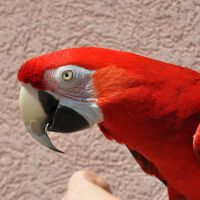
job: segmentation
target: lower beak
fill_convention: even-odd
[[[47,134],[46,126],[47,127],[48,126],[47,121],[48,117],[43,108],[39,100],[38,91],[32,87],[28,84],[25,84],[21,86],[21,87],[19,99],[19,105],[22,119],[24,123],[27,130],[31,135],[34,138],[41,144],[53,150],[58,152],[63,153],[63,152],[57,149],[51,142]]]

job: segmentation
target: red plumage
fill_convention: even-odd
[[[104,121],[99,124],[101,130],[109,139],[113,139],[128,146],[135,154],[136,159],[145,172],[156,176],[167,184],[169,192],[170,200],[179,200],[183,199],[194,200],[200,200],[200,193],[198,190],[200,183],[200,164],[197,158],[200,153],[200,131],[196,131],[200,121],[200,73],[189,69],[151,59],[130,53],[98,48],[78,48],[63,50],[32,59],[24,64],[21,68],[18,74],[18,79],[23,82],[29,82],[35,87],[39,89],[46,88],[42,80],[44,71],[50,69],[69,64],[73,64],[90,69],[96,70],[93,76],[93,81],[96,92],[98,103],[102,110],[104,115]]]

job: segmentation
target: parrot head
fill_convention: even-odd
[[[21,116],[28,132],[41,144],[53,150],[60,152],[51,142],[47,133],[49,131],[64,133],[69,133],[91,127],[95,124],[99,124],[104,122],[106,118],[104,111],[108,105],[123,96],[124,90],[137,84],[136,78],[133,81],[133,74],[129,79],[129,74],[124,69],[124,67],[129,67],[129,60],[135,55],[101,48],[86,47],[62,50],[46,54],[29,60],[22,65],[18,72],[18,79],[21,83],[21,87],[19,100]]]

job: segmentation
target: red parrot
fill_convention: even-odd
[[[18,73],[18,80],[22,83],[20,95],[20,108],[23,121],[28,131],[37,140],[42,144],[54,150],[58,151],[51,142],[46,131],[51,131],[64,133],[68,133],[88,128],[97,123],[102,132],[108,139],[116,141],[127,146],[143,170],[148,174],[156,176],[159,179],[167,186],[170,200],[200,200],[200,192],[198,188],[200,184],[200,152],[200,73],[190,69],[158,61],[131,53],[101,48],[89,47],[81,47],[62,50],[46,54],[29,60],[22,65]]]

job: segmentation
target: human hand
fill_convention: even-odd
[[[68,185],[68,189],[62,200],[110,200],[119,200],[119,199],[113,196],[110,187],[104,178],[88,170],[82,170],[84,171],[79,171],[73,174],[69,180]]]

